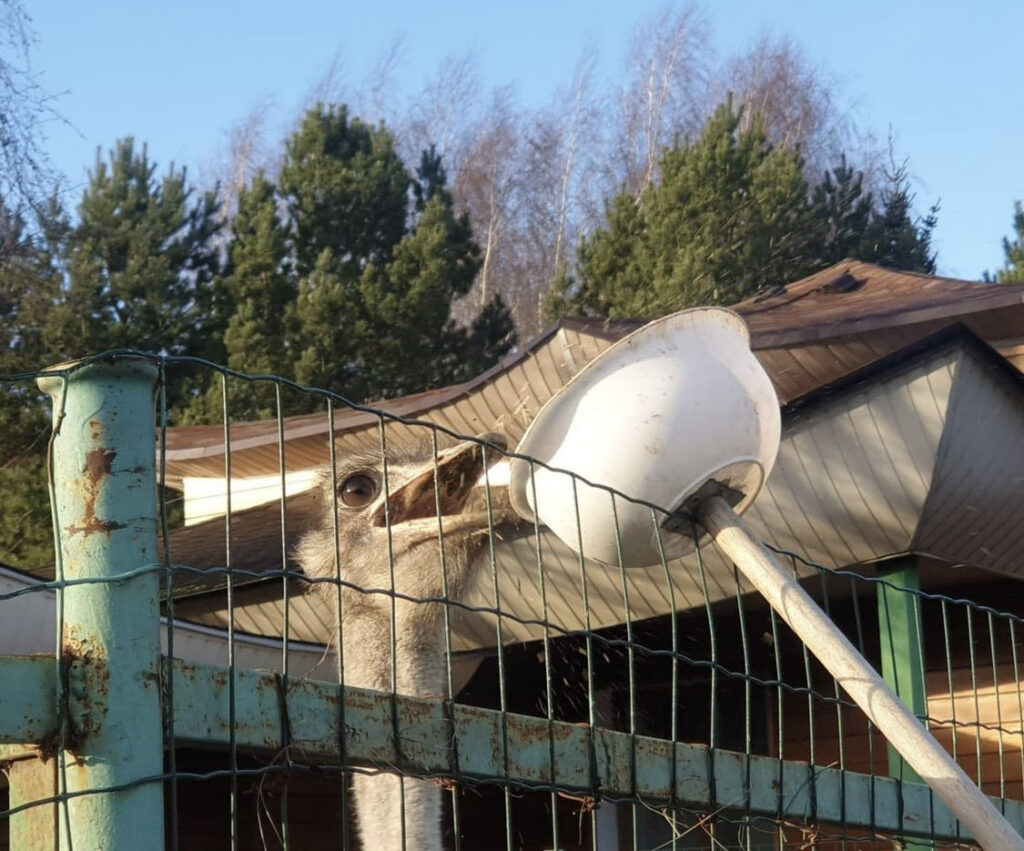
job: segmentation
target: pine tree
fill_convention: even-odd
[[[450,318],[452,300],[467,294],[480,267],[480,249],[474,240],[467,215],[456,215],[439,157],[432,151],[424,152],[414,185],[415,208],[414,226],[396,246],[390,263],[368,265],[360,284],[367,315],[367,333],[359,342],[368,396],[380,398],[392,392],[402,394],[449,383],[460,367],[467,336]]]
[[[354,401],[364,400],[367,389],[362,379],[362,369],[358,360],[359,338],[367,335],[368,323],[355,287],[347,282],[336,272],[333,251],[324,248],[316,266],[299,280],[294,314],[295,324],[294,378],[300,383],[337,392]]]
[[[137,150],[131,138],[120,140],[105,162],[99,156],[78,210],[78,224],[66,227],[66,290],[48,326],[49,343],[53,350],[77,356],[119,346],[175,354],[186,353],[220,359],[224,354],[221,342],[226,310],[215,283],[219,264],[212,240],[218,229],[216,196],[210,192],[196,199],[184,173],[171,168],[161,181],[155,178],[156,164],[149,159],[145,146]]]
[[[1005,260],[1004,265],[996,274],[995,280],[1001,283],[1016,282],[1024,282],[1024,209],[1020,201],[1014,201],[1014,210],[1013,225],[1015,236],[1011,241],[1008,237],[1003,237],[1003,245]]]
[[[665,150],[660,162],[660,178],[636,203],[624,190],[606,206],[606,225],[580,245],[576,277],[565,276],[555,283],[548,306],[611,316],[655,316],[693,304],[734,303],[766,286],[798,277],[813,267],[809,235],[810,209],[801,160],[796,152],[770,145],[756,118],[747,130],[740,130],[740,115],[728,102],[717,109],[698,139]]]
[[[388,130],[349,118],[346,108],[319,106],[310,111],[289,143],[279,185],[288,211],[291,252],[298,277],[293,329],[294,376],[300,382],[337,391],[357,401],[408,393],[446,384],[461,375],[469,353],[499,357],[514,343],[499,318],[489,314],[487,323],[469,331],[457,327],[450,318],[452,301],[467,293],[479,268],[479,252],[466,215],[456,213],[440,159],[434,150],[425,151],[415,180],[405,171]],[[482,341],[486,328],[502,336]],[[499,303],[491,311],[508,314]]]
[[[304,276],[313,273],[326,249],[332,252],[332,269],[351,283],[357,280],[368,263],[388,263],[395,246],[406,232],[410,178],[395,149],[393,138],[383,127],[373,127],[356,118],[349,119],[347,107],[319,105],[308,111],[298,130],[286,144],[286,157],[279,178],[279,189],[287,205],[294,236],[293,243],[297,272]]]
[[[366,376],[366,364],[374,360],[362,349],[367,341],[374,341],[375,324],[368,312],[360,280],[391,261],[395,247],[406,233],[411,182],[387,131],[349,117],[346,107],[320,105],[310,110],[286,147],[286,157],[278,184],[288,210],[292,257],[299,277],[295,313],[295,378],[302,383],[337,391],[355,400],[367,399],[371,385]]]
[[[858,259],[901,270],[933,274],[936,270],[936,255],[931,246],[932,234],[937,223],[938,204],[933,205],[925,217],[914,217],[913,212],[914,195],[911,190],[905,162],[887,173],[888,186],[881,194],[882,208],[874,212],[854,256]]]
[[[631,315],[630,311],[652,284],[654,274],[652,254],[647,245],[648,228],[644,211],[627,191],[623,191],[605,204],[606,225],[580,244],[578,251],[578,271],[575,277],[564,269],[554,283],[546,301],[547,314],[553,318],[570,313],[584,313],[602,316],[650,315],[647,309]]]
[[[237,212],[232,222],[227,265],[223,279],[225,298],[234,306],[224,334],[228,367],[244,373],[289,376],[293,373],[290,329],[293,322],[296,287],[289,254],[288,235],[280,215],[276,187],[261,171],[239,194]],[[233,417],[246,420],[269,418],[277,415],[277,390],[270,382],[233,382],[230,389],[230,409]],[[206,392],[190,404],[186,419],[192,422],[216,422],[222,417],[223,391],[220,380],[214,380]]]
[[[849,165],[844,154],[839,164],[825,173],[822,179],[812,190],[810,224],[813,230],[812,243],[815,247],[817,265],[824,267],[858,255],[866,231],[874,213],[874,197],[863,189],[864,174]]]
[[[517,333],[511,312],[500,295],[496,294],[484,307],[468,329],[459,329],[454,352],[452,356],[452,381],[464,381],[475,377],[494,365],[513,348],[517,340]]]
[[[51,562],[53,537],[46,480],[45,454],[50,428],[49,406],[32,379],[0,381],[0,514],[5,520],[0,526],[0,562],[23,568]],[[38,237],[30,236],[26,221],[0,201],[0,375],[33,372],[51,360],[43,342],[43,330],[55,292]]]

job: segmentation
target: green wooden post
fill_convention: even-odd
[[[60,690],[67,702],[61,729],[58,775],[61,791],[71,795],[59,814],[60,847],[112,851],[163,848],[163,782],[138,782],[164,772],[160,689],[159,573],[130,573],[158,562],[155,469],[154,365],[142,358],[123,357],[89,364],[66,375],[39,378],[39,386],[53,398],[55,439],[53,445],[54,522],[59,544],[58,578],[70,583],[58,593],[58,612],[63,611],[63,627],[59,639]],[[123,785],[127,788],[106,792],[91,791]]]
[[[882,668],[883,677],[905,704],[923,721],[927,716],[927,700],[925,684],[920,603],[919,597],[900,589],[920,590],[917,564],[915,556],[908,556],[881,564],[877,575],[890,584],[878,586],[878,607]],[[889,745],[889,775],[909,781],[921,782],[921,778]]]

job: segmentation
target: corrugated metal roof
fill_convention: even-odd
[[[1024,342],[1024,285],[995,285],[904,273],[856,261],[846,261],[770,294],[735,306],[750,326],[754,351],[772,378],[781,402],[787,403],[960,320],[987,340]],[[579,369],[615,341],[644,323],[640,320],[565,319],[490,370],[468,382],[371,405],[393,417],[422,419],[464,435],[500,427],[515,441],[538,409]],[[167,482],[178,486],[185,476],[224,476],[224,428],[220,426],[180,426],[167,430]],[[278,422],[237,422],[231,425],[232,472],[236,478],[264,475],[279,471]],[[285,462],[288,471],[309,470],[327,463],[332,426],[324,412],[284,418]],[[336,404],[332,433],[349,436],[352,447],[376,445],[382,420],[378,412]],[[390,420],[395,440],[409,439],[411,428]]]
[[[774,545],[832,567],[852,566],[915,550],[948,562],[973,564],[983,554],[985,569],[1024,577],[1024,549],[1017,545],[1018,529],[1024,529],[1024,501],[1008,498],[1024,477],[1024,462],[1005,463],[1005,458],[1024,442],[1024,404],[1020,379],[993,351],[964,331],[954,329],[820,390],[785,409],[783,438],[775,470],[747,517],[756,534]],[[581,582],[587,581],[591,627],[615,625],[629,617],[635,620],[703,605],[706,593],[713,602],[749,590],[711,547],[704,551],[704,573],[693,556],[671,564],[668,578],[663,567],[625,571],[588,561],[582,569],[578,557],[546,530],[538,543],[532,535],[496,546],[504,640],[536,639],[543,619],[566,631],[585,627]],[[273,505],[238,514],[233,520],[232,564],[237,569],[280,568],[280,507]],[[237,590],[235,626],[245,631],[279,634],[284,618],[280,581]],[[493,646],[496,633],[493,615],[458,610],[455,620],[455,647],[462,650]],[[181,562],[181,547],[193,543],[206,562],[223,552],[223,520],[175,532],[171,556]],[[290,603],[292,637],[322,641],[332,630],[302,596],[294,595]],[[226,626],[227,613],[214,591],[176,604],[179,615],[215,626]],[[987,489],[1001,501],[992,518],[957,509],[957,496]],[[986,429],[983,465],[969,462],[977,428],[968,415],[973,409],[1001,423]],[[489,571],[486,581],[463,600],[470,607],[494,607]],[[288,518],[302,516],[297,496],[289,499]],[[545,612],[539,588],[543,569],[548,604]]]

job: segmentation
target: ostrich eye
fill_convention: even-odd
[[[366,474],[355,474],[346,479],[340,486],[338,492],[342,503],[347,507],[358,508],[366,506],[376,497],[378,488],[375,480]]]

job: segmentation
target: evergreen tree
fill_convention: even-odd
[[[212,192],[195,199],[184,173],[171,168],[161,181],[155,178],[156,166],[149,158],[145,146],[137,150],[131,138],[120,140],[105,162],[99,156],[78,210],[78,222],[72,227],[62,223],[66,236],[63,261],[67,278],[65,291],[47,326],[49,349],[77,356],[122,346],[175,354],[186,353],[218,359],[223,357],[222,335],[227,312],[216,283],[218,260],[212,240],[217,231],[216,198]]]
[[[1005,260],[1004,265],[996,274],[995,280],[1001,283],[1018,282],[1024,282],[1024,209],[1020,201],[1015,201],[1013,223],[1015,236],[1012,241],[1008,237],[1003,237],[1003,245]],[[991,279],[986,273],[986,280]]]
[[[623,191],[605,204],[606,226],[596,231],[591,238],[582,241],[578,250],[578,264],[576,278],[564,268],[554,283],[546,301],[546,310],[552,318],[570,313],[586,313],[601,316],[629,316],[630,305],[653,286],[653,256],[648,247],[648,228],[645,213],[628,192]],[[637,316],[648,315],[648,311],[641,311]]]
[[[823,267],[839,262],[846,258],[858,256],[863,239],[874,212],[874,199],[872,194],[863,190],[863,173],[848,165],[845,154],[838,165],[825,173],[822,179],[812,190],[810,223],[817,264]]]
[[[414,211],[416,215],[422,214],[428,201],[437,196],[441,197],[447,205],[452,206],[452,197],[447,187],[447,174],[443,166],[442,159],[432,143],[427,149],[421,152],[420,164],[417,169],[417,179],[413,184],[413,191],[415,204]]]
[[[748,123],[727,103],[718,108],[697,139],[663,151],[658,178],[637,201],[624,190],[605,204],[605,224],[579,245],[575,273],[563,269],[550,288],[545,309],[552,318],[572,313],[617,317],[657,316],[694,304],[734,304],[768,287],[784,284],[850,257],[910,271],[934,273],[936,257],[930,245],[938,207],[934,206],[924,218],[914,218],[906,165],[893,169],[879,205],[864,187],[864,176],[843,158],[814,187],[807,186],[799,153],[769,144],[756,116]]]
[[[361,291],[367,314],[367,324],[359,341],[359,353],[367,397],[379,398],[394,393],[402,394],[450,383],[459,364],[443,355],[452,352],[460,359],[466,336],[450,318],[452,300],[467,293],[479,268],[479,248],[473,240],[467,218],[454,215],[450,202],[439,192],[428,200],[415,227],[395,248],[393,261],[385,265],[369,265],[361,281]]]
[[[452,380],[465,381],[475,377],[494,365],[514,347],[517,339],[516,330],[512,314],[499,293],[484,307],[468,329],[459,329],[452,361]]]
[[[338,392],[355,401],[363,400],[367,391],[358,360],[359,338],[368,335],[369,323],[358,299],[358,290],[336,273],[333,251],[324,248],[316,266],[299,280],[294,314],[295,326],[294,377],[300,383]]]
[[[289,312],[295,297],[295,288],[288,257],[287,233],[280,219],[274,185],[260,172],[249,187],[239,194],[237,214],[233,220],[229,271],[225,280],[236,309],[225,334],[229,367],[265,373],[279,373],[288,369],[289,361],[286,330]]]
[[[53,559],[53,536],[46,479],[45,452],[50,431],[49,404],[30,379],[0,381],[0,514],[5,520],[0,526],[0,562],[23,568],[47,563]],[[55,292],[38,239],[29,236],[26,223],[22,217],[4,206],[0,199],[0,375],[34,372],[53,360],[43,345],[43,330]]]
[[[894,168],[887,174],[888,186],[881,194],[882,209],[874,211],[854,256],[858,259],[895,269],[932,274],[936,272],[936,255],[931,246],[932,234],[937,223],[938,204],[933,205],[925,217],[913,216],[914,195],[911,190],[906,164]]]
[[[293,243],[296,267],[300,275],[310,275],[321,261],[324,250],[332,251],[332,269],[349,283],[356,281],[368,263],[386,263],[406,230],[410,178],[395,149],[393,138],[384,128],[376,128],[348,115],[347,107],[320,105],[307,112],[299,129],[286,144],[286,154],[278,185],[287,205],[294,236]]]
[[[244,373],[291,376],[293,356],[290,335],[296,291],[289,253],[288,234],[279,214],[279,204],[274,184],[260,171],[250,185],[239,192],[237,212],[232,222],[227,265],[223,279],[225,298],[235,307],[223,334],[228,367]],[[247,420],[275,417],[278,411],[276,388],[269,382],[233,382],[230,391],[231,416]],[[190,403],[185,419],[192,422],[217,422],[222,417],[223,401],[220,379],[212,381],[208,391]]]
[[[554,286],[548,309],[561,307],[615,317],[660,315],[693,304],[734,303],[771,284],[794,279],[814,267],[809,241],[810,208],[801,160],[796,152],[770,145],[756,119],[747,130],[740,130],[740,117],[729,102],[718,108],[697,139],[666,150],[660,160],[660,178],[636,203],[624,190],[606,206],[607,224],[580,246],[576,279],[564,274]]]
[[[424,152],[415,181],[400,162],[388,130],[350,119],[345,108],[320,106],[310,111],[288,145],[279,185],[288,210],[293,256],[298,277],[292,340],[295,378],[300,382],[335,390],[358,401],[413,392],[448,383],[460,376],[470,353],[500,357],[513,343],[498,316],[469,331],[457,327],[450,318],[452,301],[467,293],[479,268],[479,252],[466,215],[456,213],[440,159],[433,149]],[[502,336],[482,341],[486,329]],[[508,313],[500,303],[490,311]]]

